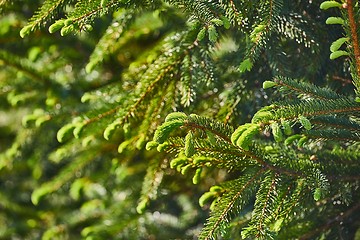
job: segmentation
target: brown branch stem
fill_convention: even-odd
[[[356,71],[358,76],[360,77],[360,54],[359,41],[357,33],[357,24],[355,19],[354,8],[354,4],[352,0],[347,0],[347,11],[349,19],[349,23],[351,34],[351,36],[353,47],[355,57]]]

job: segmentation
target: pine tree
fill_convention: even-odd
[[[164,1],[72,0],[14,1],[2,0],[0,4],[0,88],[0,177],[2,187],[0,191],[0,238],[5,239],[304,239],[357,239],[360,235],[359,171],[360,147],[360,5],[354,0],[325,1],[281,0],[241,1],[224,0],[208,1],[168,0]]]

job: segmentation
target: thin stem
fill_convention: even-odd
[[[349,19],[349,23],[351,34],[351,36],[353,47],[355,57],[355,61],[356,65],[357,75],[360,76],[360,53],[359,42],[357,32],[357,24],[355,19],[354,8],[354,4],[352,0],[347,0],[347,11]]]

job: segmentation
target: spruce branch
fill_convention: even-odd
[[[273,202],[273,199],[271,199],[271,196],[275,190],[277,182],[277,174],[275,174],[272,176],[272,180],[267,192],[265,200],[263,201],[262,202],[263,205],[261,209],[261,214],[257,217],[259,218],[257,224],[256,222],[258,229],[258,234],[260,234],[264,232],[264,221],[266,220],[267,210],[268,204],[272,204],[270,203]]]
[[[299,239],[304,240],[309,239],[313,239],[313,237],[322,232],[324,232],[329,229],[333,227],[336,224],[343,221],[351,216],[351,215],[358,214],[360,213],[360,203],[358,203],[346,211],[341,213],[335,217],[327,221],[324,225],[320,226],[309,232],[301,236]]]
[[[92,155],[91,152],[88,152],[89,155],[81,155],[83,156],[77,158],[76,160],[65,167],[51,180],[47,182],[44,183],[33,192],[31,196],[31,201],[36,205],[37,205],[42,197],[48,194],[58,190],[61,187],[75,176],[75,173],[81,170],[87,165],[94,161],[97,157],[101,155],[101,152],[98,152],[97,155]],[[78,153],[78,154],[82,152],[81,149]]]
[[[261,10],[265,11],[260,15],[265,15],[264,21],[254,28],[253,32],[249,35],[252,40],[252,44],[251,48],[247,51],[247,60],[248,58],[252,64],[259,56],[261,51],[265,46],[267,42],[276,21],[276,17],[282,6],[282,0],[270,0],[262,3],[263,5]]]
[[[264,157],[261,157],[261,149],[257,149],[257,145],[253,145],[253,148],[248,151],[245,151],[246,155],[255,160],[263,167],[273,171],[273,172],[278,173],[284,174],[293,177],[300,177],[304,176],[302,173],[298,172],[292,170],[279,167],[272,164],[268,161],[265,160]]]
[[[154,89],[159,83],[170,71],[174,69],[179,62],[180,61],[175,61],[163,69],[161,69],[159,74],[147,87],[141,94],[140,96],[134,103],[127,111],[127,113],[120,119],[122,119],[119,124],[121,124],[125,122],[132,116],[134,116],[134,112],[136,112],[140,104],[141,105],[144,101],[144,100],[152,94]],[[114,108],[109,110],[109,111],[99,114],[96,116],[92,118],[84,120],[84,124],[89,124],[97,121],[111,115],[115,114],[119,109],[123,108],[123,105],[119,105]],[[149,72],[153,71],[152,67],[151,69],[150,67]]]
[[[311,138],[318,139],[325,139],[330,140],[328,139],[339,141],[351,141],[356,142],[360,141],[360,133],[358,132],[354,132],[349,130],[343,129],[324,129],[326,130],[320,129],[322,130],[311,130],[303,132],[303,134]]]
[[[343,86],[347,85],[352,84],[352,81],[350,79],[338,76],[334,75],[336,76],[332,76],[332,78],[333,80],[341,82]]]
[[[49,86],[49,85],[52,81],[46,77],[33,66],[31,62],[26,59],[24,59],[19,56],[17,56],[6,51],[0,50],[0,61],[1,59],[0,65],[3,65],[11,67],[26,74],[28,77],[45,85],[45,86]]]
[[[48,20],[54,18],[62,8],[74,1],[75,0],[46,0],[41,6],[39,10],[33,15],[29,21],[29,22],[20,32],[20,36],[23,37],[33,31],[37,28],[38,28]]]
[[[183,0],[167,0],[165,1],[180,8],[184,8],[184,9],[197,17],[198,19],[206,24],[210,24],[211,20],[216,18],[217,13],[215,12],[211,9],[211,5],[215,3],[207,2],[206,2],[202,0],[189,1]]]
[[[231,212],[234,207],[239,208],[239,206],[235,206],[235,202],[239,200],[242,196],[243,195],[245,190],[248,190],[248,187],[254,183],[261,175],[266,170],[265,168],[261,168],[254,174],[252,174],[252,177],[244,183],[238,191],[232,194],[232,189],[230,190],[229,194],[231,194],[229,200],[225,199],[226,203],[225,207],[219,206],[222,210],[218,209],[214,211],[212,216],[208,219],[208,221],[206,225],[202,231],[199,237],[199,239],[209,240],[212,239],[216,239],[216,232],[220,226],[220,225],[224,223],[228,217],[229,213]]]
[[[236,17],[239,17],[240,15],[240,14],[237,8],[236,9],[236,5],[235,5],[233,0],[228,1],[230,2],[230,5],[232,9],[235,14]]]
[[[114,20],[112,24],[108,27],[105,33],[101,38],[89,58],[89,62],[86,67],[86,72],[90,72],[100,63],[107,57],[111,54],[115,53],[118,48],[116,44],[114,47],[114,42],[118,41],[128,29],[135,20],[135,13],[131,10],[127,10]]]
[[[119,2],[115,1],[111,1],[104,6],[98,5],[100,6],[96,8],[86,12],[82,13],[82,10],[87,9],[85,8],[89,7],[87,3],[79,2],[80,4],[75,6],[80,8],[81,9],[72,13],[74,14],[70,14],[71,20],[74,22],[78,22],[83,21],[86,19],[91,18],[100,14],[103,14],[101,13],[110,9],[112,10],[116,10],[117,7],[118,9],[121,5]],[[79,12],[82,14],[77,14]]]
[[[116,113],[121,107],[119,106],[117,107],[116,107],[106,112],[98,114],[98,115],[92,118],[86,119],[83,121],[84,125],[87,125],[100,120],[106,117]]]
[[[282,173],[289,176],[293,176],[298,177],[302,175],[301,173],[292,171],[293,170],[285,169],[281,168],[277,166],[271,164],[270,161],[266,161],[265,158],[266,157],[261,154],[259,154],[263,151],[260,149],[255,145],[253,145],[249,150],[245,150],[237,146],[236,147],[237,149],[247,157],[254,160],[260,165],[275,172]],[[208,127],[197,123],[193,121],[185,121],[184,126],[187,127],[201,130],[205,132],[208,131],[212,132],[214,134],[229,144],[233,145],[229,136],[224,134],[224,133],[216,130],[211,127]]]
[[[204,132],[209,131],[211,132],[225,141],[231,143],[230,137],[226,135],[225,136],[222,132],[212,129],[213,128],[208,128],[205,126],[198,124],[194,122],[185,122],[184,126],[191,128],[198,129],[204,131]]]
[[[21,37],[61,16],[48,30],[52,33],[62,28],[61,35],[75,31],[94,29],[86,34],[72,36],[68,41],[60,41],[57,34],[39,34],[36,38],[16,39],[10,29],[18,27],[35,2],[0,0],[0,6],[6,5],[0,20],[0,41],[6,50],[0,51],[0,88],[0,147],[0,181],[7,185],[0,192],[4,195],[0,221],[6,223],[0,229],[0,238],[11,238],[14,231],[17,238],[43,235],[47,239],[70,238],[142,239],[154,236],[160,239],[219,239],[260,238],[264,239],[331,238],[331,234],[343,233],[343,238],[350,238],[359,227],[358,186],[359,176],[360,103],[355,101],[348,79],[351,75],[358,95],[360,90],[359,79],[359,5],[353,0],[322,1],[322,8],[341,8],[342,18],[331,17],[329,23],[340,23],[345,27],[326,28],[325,15],[314,1],[262,0],[258,1],[210,0],[93,0],[39,0],[34,4],[42,4],[21,32]],[[213,200],[210,215],[200,235],[193,227],[203,225],[203,214],[198,205],[208,207],[203,196],[196,202],[199,191],[216,183],[205,200]],[[20,92],[31,95],[31,101],[19,106],[5,100]],[[346,58],[329,61],[327,54],[320,54],[330,43],[330,51],[351,56],[351,62]],[[163,193],[154,208],[154,212],[144,211],[150,200],[157,198],[158,193]],[[202,168],[201,183],[197,186],[178,184],[184,179],[199,183]],[[34,113],[22,119],[25,130],[16,116],[29,112]],[[262,81],[264,88],[278,87],[272,94],[259,88]],[[82,56],[91,56],[84,72]],[[81,183],[81,179],[89,180],[98,190]],[[33,209],[33,203],[38,204],[35,211],[26,213],[18,208]],[[184,175],[179,182],[172,168]],[[53,97],[53,103],[44,103],[44,97]],[[332,38],[347,34],[331,44]],[[201,116],[218,116],[221,121]],[[154,140],[147,143],[145,152],[144,146],[153,133]],[[40,201],[46,194],[52,201]],[[56,132],[69,119],[73,121]],[[64,142],[71,133],[75,139]],[[83,126],[87,136],[82,138],[81,131]],[[119,127],[123,127],[121,134],[115,134]],[[61,143],[48,140],[57,137]],[[51,219],[42,227],[44,218]],[[335,92],[328,87],[335,83]],[[13,53],[7,57],[2,52]],[[251,74],[243,73],[251,68]]]
[[[265,126],[266,125],[271,125],[275,121],[288,120],[297,121],[301,115],[302,116],[308,118],[323,116],[329,116],[336,114],[342,116],[352,114],[356,116],[360,109],[360,105],[352,99],[347,97],[341,97],[337,99],[326,99],[328,100],[319,99],[296,101],[287,104],[281,103],[277,103],[269,107],[271,107],[268,111],[264,111],[260,110],[257,115],[254,115],[253,122],[256,123],[260,123]]]
[[[317,126],[334,128],[337,129],[346,129],[359,132],[360,130],[360,124],[346,117],[338,116],[332,116],[326,115],[328,116],[320,116],[312,118],[311,122]]]
[[[304,193],[304,183],[305,181],[303,179],[299,178],[297,182],[297,185],[292,196],[295,196],[290,198],[287,209],[284,210],[284,216],[288,217],[292,212],[293,208],[294,210],[295,208],[299,202],[299,201]],[[282,198],[285,202],[285,197],[290,196],[286,193],[289,193],[291,189],[291,185],[290,185]],[[275,219],[277,219],[278,215],[280,213],[279,209],[276,211],[275,212]],[[282,203],[280,205],[279,203],[279,208],[283,205],[286,205]],[[293,182],[290,183],[293,184]]]
[[[228,111],[227,115],[225,117],[224,124],[228,124],[228,123],[235,112],[237,106],[241,100],[240,96],[239,98],[236,99],[234,103],[233,103]]]
[[[321,88],[311,83],[307,82],[302,82],[280,76],[275,76],[274,81],[278,86],[283,87],[298,94],[303,94],[316,99],[337,99],[345,96],[338,94],[330,89],[326,88]]]
[[[161,165],[163,161],[156,158],[154,158],[150,163],[145,176],[144,179],[141,192],[140,202],[137,208],[137,212],[142,214],[144,210],[149,201],[152,200],[156,199],[157,195],[158,189],[162,181],[164,173],[161,169]]]
[[[293,183],[292,181],[286,188],[286,191],[284,191],[280,198],[281,199],[280,203],[279,203],[277,208],[274,210],[274,214],[273,218],[276,219],[280,216],[281,212],[282,212],[281,209],[285,204],[286,197],[290,195],[292,189]]]

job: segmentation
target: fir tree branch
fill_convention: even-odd
[[[146,174],[144,178],[142,189],[141,191],[140,202],[137,208],[137,212],[141,213],[144,211],[146,206],[150,200],[155,200],[157,196],[158,189],[162,181],[164,173],[161,169],[161,165],[163,161],[156,158],[155,158],[153,159],[152,159],[147,170]]]
[[[239,103],[241,99],[242,98],[237,98],[235,102],[234,102],[230,108],[230,111],[229,109],[228,113],[225,118],[224,124],[227,124],[230,120],[234,113],[235,113],[236,107]]]
[[[274,78],[274,82],[280,86],[284,87],[289,90],[299,94],[304,94],[313,98],[322,99],[324,100],[329,99],[337,99],[345,96],[343,96],[329,89],[325,88],[321,88],[315,85],[308,82],[303,82],[297,81],[279,76],[278,76]]]
[[[273,165],[267,162],[260,157],[259,158],[259,154],[256,154],[256,150],[254,148],[253,150],[245,151],[246,155],[255,160],[261,165],[266,168],[278,173],[281,173],[290,176],[294,177],[298,177],[303,176],[303,174],[298,172],[293,171],[288,169],[281,168]]]
[[[82,170],[85,166],[89,164],[102,154],[100,150],[96,155],[92,155],[93,152],[88,153],[86,153],[90,155],[82,155],[62,169],[53,179],[49,181],[44,183],[33,192],[31,197],[31,201],[36,205],[37,205],[42,197],[57,190],[74,177],[76,172]],[[79,151],[80,154],[83,151]]]
[[[284,192],[281,197],[280,196],[281,201],[278,205],[277,209],[274,211],[274,215],[273,218],[276,219],[277,219],[281,212],[281,209],[285,202],[287,196],[290,196],[290,192],[292,189],[293,182],[291,182],[286,189],[288,190],[284,191]]]
[[[105,33],[101,38],[90,56],[89,61],[86,67],[87,72],[91,71],[101,62],[107,57],[111,54],[115,53],[118,49],[118,46],[113,42],[117,42],[131,25],[135,19],[135,13],[131,10],[127,10],[118,17],[114,19],[112,24],[108,27]]]
[[[116,7],[120,4],[118,2],[114,1],[113,1],[104,6],[100,6],[97,8],[83,14],[79,16],[77,16],[73,19],[72,20],[76,22],[79,22],[83,20],[99,13],[101,13],[101,11],[103,11],[107,9],[111,9]]]
[[[352,100],[351,98],[344,97],[337,99],[332,99],[324,100],[316,99],[309,101],[302,101],[298,103],[281,106],[282,105],[277,105],[278,108],[273,110],[273,116],[269,119],[263,119],[265,120],[260,122],[265,125],[270,125],[273,121],[277,121],[281,119],[290,120],[298,119],[298,116],[301,115],[305,117],[315,117],[325,115],[331,115],[338,114],[340,115],[353,114],[356,116],[360,110],[360,104]]]
[[[158,122],[159,120],[157,116],[161,115],[161,114],[164,109],[165,104],[161,104],[164,103],[165,103],[167,99],[171,99],[172,95],[172,91],[169,90],[169,95],[167,94],[162,95],[158,101],[159,104],[154,105],[154,108],[156,109],[151,109],[151,110],[147,116],[148,116],[141,126],[144,126],[147,130],[149,132],[154,132],[154,131],[158,126]],[[170,87],[169,85],[168,89],[174,88],[175,83],[170,83]]]
[[[271,202],[270,197],[276,186],[277,181],[277,174],[274,174],[274,175],[267,193],[266,196],[265,201],[262,202],[263,204],[259,218],[257,224],[256,222],[258,229],[258,234],[262,233],[264,232],[263,225],[265,223],[263,223],[266,218],[266,213],[268,204]],[[257,237],[259,237],[258,235]]]
[[[120,104],[119,106],[116,107],[106,112],[98,114],[97,116],[89,119],[85,119],[83,123],[86,125],[90,124],[104,118],[117,112],[117,110],[121,108]]]
[[[225,141],[229,143],[231,143],[231,139],[227,136],[222,133],[210,128],[208,128],[204,126],[197,124],[193,122],[185,122],[184,126],[188,126],[187,127],[199,129],[205,132],[205,131],[209,131],[221,138]]]
[[[349,106],[348,108],[330,109],[329,110],[317,111],[316,113],[312,114],[313,113],[305,114],[303,115],[305,116],[314,116],[325,115],[337,113],[347,113],[356,112],[360,111],[360,106]]]
[[[232,9],[234,12],[237,18],[238,17],[240,16],[240,14],[238,10],[236,7],[236,5],[235,5],[233,0],[230,0],[230,4]]]
[[[264,46],[268,40],[266,35],[270,34],[273,29],[273,22],[275,18],[276,12],[280,9],[277,9],[281,7],[281,1],[275,0],[269,0],[271,1],[266,1],[264,2],[269,4],[269,7],[264,10],[266,11],[262,14],[266,16],[265,22],[263,22],[263,29],[256,33],[255,34],[252,44],[252,46],[248,52],[247,57],[251,59],[253,63],[258,57],[260,49],[261,51],[264,47]]]
[[[318,139],[330,139],[338,141],[352,141],[356,142],[360,141],[360,134],[357,132],[351,131],[344,129],[329,129],[331,130],[326,129],[324,130],[309,130],[302,133],[311,138]]]
[[[153,91],[153,90],[159,81],[163,79],[166,74],[173,69],[177,62],[171,65],[170,65],[164,69],[162,71],[157,77],[147,88],[142,94],[138,100],[129,108],[125,116],[122,117],[122,119],[121,123],[125,122],[129,117],[133,115],[139,105],[143,102],[146,97],[150,95]],[[123,108],[123,106],[122,105],[118,105],[118,106],[104,113],[102,113],[92,118],[84,120],[84,124],[89,124],[93,122],[95,122],[103,118],[116,113],[119,109]]]
[[[295,190],[295,194],[294,192],[295,197],[291,197],[290,205],[285,213],[286,216],[288,216],[290,215],[292,210],[296,207],[299,202],[300,198],[301,200],[301,195],[305,194],[304,193],[304,182],[306,182],[302,179],[301,178],[298,182],[297,188]],[[279,206],[281,206],[280,204]]]
[[[42,83],[46,85],[47,85],[51,82],[50,80],[45,78],[43,74],[39,72],[30,65],[31,64],[28,60],[12,54],[5,51],[0,50],[0,65],[4,64],[17,70],[22,72],[28,76],[30,78],[34,80]]]
[[[280,168],[269,163],[264,160],[260,157],[260,154],[257,154],[257,150],[255,146],[253,148],[247,151],[238,147],[236,147],[248,157],[254,160],[259,164],[265,168],[272,170],[275,172],[282,173],[290,176],[297,177],[301,176],[303,174],[286,169]],[[216,135],[222,139],[230,144],[232,144],[231,139],[227,136],[211,128],[208,128],[204,126],[197,124],[193,122],[187,122],[183,125],[188,127],[193,128],[199,129],[205,132],[205,131],[209,131]]]
[[[300,240],[313,239],[314,236],[331,228],[336,224],[337,224],[348,218],[352,215],[355,214],[359,214],[360,207],[360,203],[357,204],[345,212],[342,212],[338,215],[332,219],[331,219],[325,224],[317,228],[312,231],[305,234],[299,238]]]
[[[250,184],[252,184],[258,177],[260,175],[267,169],[263,168],[262,168],[251,177],[242,187],[231,199],[228,204],[223,210],[220,214],[216,221],[211,225],[211,230],[207,232],[206,236],[201,236],[200,238],[205,240],[209,240],[214,238],[215,232],[222,222],[226,219],[228,214],[234,206],[236,200],[240,197]]]
[[[168,0],[164,2],[167,2],[180,8],[184,8],[187,11],[194,15],[201,21],[207,24],[211,23],[211,19],[214,19],[217,13],[215,12],[210,8],[208,3],[212,3],[210,2],[206,2],[202,0],[191,1],[177,0]]]
[[[333,80],[341,82],[343,86],[347,85],[352,84],[352,81],[350,79],[341,77],[339,76],[332,76],[332,78]]]
[[[32,30],[33,29],[43,23],[48,19],[52,18],[56,15],[55,12],[56,11],[63,7],[67,4],[72,2],[74,0],[56,0],[58,1],[50,0],[46,0],[38,11],[30,20],[28,26],[32,26]]]
[[[360,124],[356,123],[356,122],[349,119],[350,118],[335,116],[317,116],[319,117],[314,117],[311,121],[312,124],[315,124],[319,126],[326,127],[324,128],[329,127],[335,129],[346,129],[354,131],[360,131]]]

